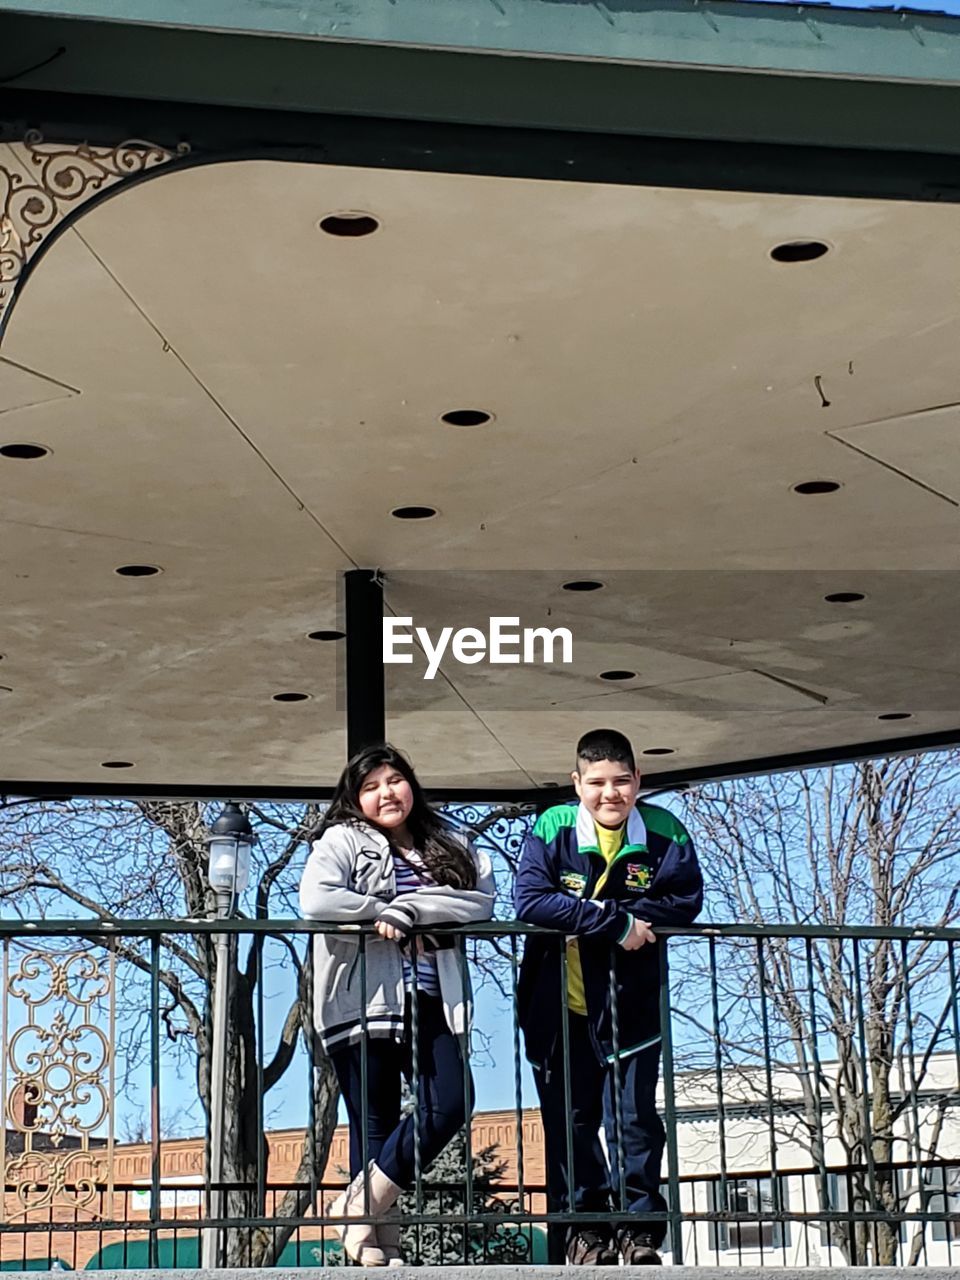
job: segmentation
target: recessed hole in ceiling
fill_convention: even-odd
[[[445,412],[441,417],[441,421],[451,425],[466,427],[482,425],[491,421],[493,415],[486,411],[474,409],[462,409]]]
[[[283,692],[272,696],[274,701],[286,703],[291,702],[297,702],[309,700],[311,695],[300,692]]]
[[[546,781],[541,784],[542,788],[557,788],[560,784],[555,781]]]
[[[132,564],[119,566],[115,569],[115,573],[121,576],[134,577],[145,577],[158,575],[163,571],[160,567],[151,565]]]
[[[135,767],[134,762],[118,760],[107,761],[101,762],[101,767],[107,769],[126,769]]]
[[[851,603],[860,601],[866,598],[863,593],[848,591],[841,591],[828,594],[824,597],[824,601],[832,603]]]
[[[393,509],[391,513],[393,517],[403,520],[423,520],[431,518],[437,515],[437,509],[429,506],[404,506]]]
[[[604,584],[596,580],[573,580],[562,584],[562,589],[573,592],[592,592],[603,588]]]
[[[892,721],[905,720],[911,718],[913,713],[897,712],[878,714],[878,720],[887,721]]]
[[[45,447],[39,445],[26,443],[12,443],[0,447],[0,456],[12,459],[27,460],[34,460],[48,455],[50,451]]]
[[[793,491],[798,494],[805,495],[818,495],[836,492],[841,487],[839,482],[827,480],[814,480],[812,481],[803,482],[793,486]]]
[[[307,638],[315,641],[330,642],[337,641],[345,638],[345,633],[338,630],[319,630],[308,633]]]
[[[661,748],[650,748],[642,751],[642,755],[655,756],[667,755],[675,753],[675,749],[659,747]]]
[[[599,678],[606,681],[626,681],[635,678],[637,673],[633,671],[617,669],[600,672]]]
[[[319,225],[320,229],[327,234],[340,237],[360,237],[369,235],[377,231],[380,225],[379,221],[371,215],[359,212],[344,212],[336,214],[330,214],[320,220]]]
[[[812,240],[799,240],[780,244],[772,249],[770,255],[773,260],[782,263],[796,263],[813,261],[829,253],[829,246],[822,241]]]

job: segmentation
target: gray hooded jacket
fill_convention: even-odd
[[[410,927],[421,929],[433,925],[466,924],[491,918],[494,904],[494,885],[490,859],[457,833],[477,866],[477,888],[469,891],[438,885],[424,886],[392,903],[397,894],[389,840],[374,828],[363,824],[340,824],[329,828],[314,842],[300,883],[300,908],[304,918],[350,926],[365,925],[400,909]],[[402,960],[398,943],[369,934],[365,941],[365,971],[366,1019],[362,1020],[362,985],[359,937],[344,931],[314,936],[314,1025],[325,1051],[360,1041],[365,1025],[368,1036],[402,1039],[405,996]],[[471,1004],[469,975],[459,946],[437,950],[438,979],[447,1023],[454,1034],[465,1034],[469,1027]]]

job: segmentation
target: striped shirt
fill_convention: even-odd
[[[414,850],[408,850],[403,858],[396,853],[392,853],[397,896],[416,891],[421,887],[435,883],[424,867],[420,855]],[[440,996],[436,957],[433,953],[418,957],[416,974],[418,993],[429,996]],[[409,991],[413,986],[412,965],[405,956],[403,960],[404,988]]]

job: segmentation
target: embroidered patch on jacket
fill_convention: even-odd
[[[566,889],[580,896],[585,888],[587,880],[586,874],[570,871],[562,873],[560,878],[562,886]]]
[[[643,890],[649,886],[652,878],[652,872],[650,867],[641,863],[626,863],[625,888],[633,890]]]

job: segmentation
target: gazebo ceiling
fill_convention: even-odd
[[[467,667],[447,658],[434,681],[423,680],[424,662],[388,667],[388,732],[433,787],[520,788],[565,780],[576,735],[604,723],[631,735],[650,775],[696,776],[774,757],[853,753],[865,744],[960,737],[958,510],[960,503],[960,207],[682,190],[243,160],[163,173],[90,210],[52,244],[23,288],[0,350],[0,780],[25,783],[278,791],[330,785],[344,758],[341,640],[309,636],[339,630],[338,575],[354,566],[382,569],[388,610],[426,628],[482,626],[495,614],[572,631],[572,664]],[[346,213],[371,217],[370,235],[329,235],[321,220]],[[0,166],[29,172],[24,151],[0,147]],[[469,409],[490,419],[473,426],[444,422],[444,414]],[[432,519],[398,519],[401,507],[435,508]],[[822,244],[821,256],[785,250],[795,242]],[[593,592],[564,589],[585,578],[602,584]],[[150,576],[118,573],[128,565],[160,569]]]

